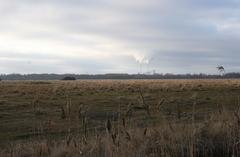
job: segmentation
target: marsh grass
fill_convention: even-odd
[[[26,123],[32,122],[37,129],[37,135],[24,139],[8,141],[1,147],[0,152],[0,157],[76,157],[80,156],[91,157],[207,157],[236,157],[240,156],[240,112],[239,93],[237,88],[240,83],[236,81],[226,81],[217,83],[213,80],[207,81],[192,82],[188,80],[176,82],[172,80],[168,82],[160,81],[142,81],[140,82],[131,80],[126,82],[116,81],[73,82],[49,83],[39,84],[41,83],[25,83],[22,85],[18,83],[1,84],[6,90],[0,90],[2,100],[0,104],[0,109],[7,109],[9,113],[16,112],[18,114],[7,117],[4,113],[0,119],[1,123],[5,121],[10,122],[2,125],[7,128],[0,128],[2,130],[13,130],[13,127],[17,128],[15,132],[19,130],[25,133],[26,129],[21,126],[26,127]],[[31,102],[31,106],[20,106],[27,99],[27,103]],[[23,89],[25,94],[24,96],[18,97]],[[16,94],[16,85],[21,87]],[[27,122],[18,124],[21,120],[25,120]],[[39,109],[43,114],[37,115]],[[12,100],[18,105],[13,106]],[[38,93],[32,96],[31,93]],[[14,106],[14,110],[9,107]],[[1,133],[2,136],[7,134]],[[12,85],[13,89],[9,89]]]
[[[94,157],[92,156],[101,157],[134,157],[132,156],[141,157],[149,156],[180,157],[238,157],[240,154],[240,134],[239,130],[240,128],[239,113],[232,114],[232,112],[224,111],[220,114],[219,112],[210,114],[210,118],[200,123],[195,123],[195,122],[187,124],[174,121],[163,120],[159,126],[146,128],[127,128],[121,125],[119,132],[112,124],[110,120],[107,121],[106,126],[107,133],[99,132],[86,139],[86,137],[80,138],[74,135],[68,135],[65,139],[57,141],[52,141],[47,139],[39,141],[33,141],[9,146],[7,150],[2,150],[1,156],[8,157],[60,157],[85,156]]]

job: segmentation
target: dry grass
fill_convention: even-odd
[[[78,135],[72,135],[70,134],[63,139],[58,141],[54,140],[46,139],[30,141],[26,143],[21,143],[11,146],[1,152],[1,156],[10,157],[76,157],[80,156],[93,157],[95,156],[100,157],[145,157],[149,156],[180,157],[178,156],[187,157],[233,157],[231,156],[238,157],[240,154],[240,123],[239,118],[240,114],[236,112],[233,114],[224,110],[221,114],[219,112],[211,114],[209,118],[200,123],[194,123],[194,126],[190,123],[182,123],[178,121],[170,121],[163,119],[158,125],[158,126],[146,128],[126,128],[120,124],[112,128],[110,120],[108,120],[106,127],[107,131],[106,133],[102,132],[98,132],[86,139],[84,136]]]
[[[0,157],[76,157],[80,156],[93,157],[152,157],[156,156],[169,157],[236,157],[240,156],[240,115],[239,108],[240,80],[145,80],[115,81],[111,80],[103,81],[87,81],[65,82],[58,81],[48,82],[0,82],[0,97],[0,136]]]

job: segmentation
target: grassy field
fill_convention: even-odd
[[[0,81],[0,155],[5,157],[26,157],[41,156],[45,157],[60,156],[140,156],[201,156],[240,156],[240,122],[238,109],[240,105],[240,80],[228,79],[230,80],[209,80],[204,80],[89,80],[67,81]],[[124,148],[126,147],[131,148],[131,151]]]

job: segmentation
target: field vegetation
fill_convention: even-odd
[[[240,157],[240,80],[236,79],[227,79],[177,80],[173,79],[171,80],[88,80],[66,81],[0,81],[0,157],[7,157],[98,157],[218,157]]]

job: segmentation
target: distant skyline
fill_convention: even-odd
[[[173,73],[177,74],[190,73],[197,73],[218,74],[216,67],[221,65],[225,66],[226,72],[240,72],[240,0],[234,0],[130,0],[39,0],[0,0],[0,74],[7,73],[19,73],[23,74],[32,73],[57,73],[61,74],[66,73],[89,74],[118,73],[128,73],[132,74],[141,72],[146,73],[154,70],[158,73]]]

